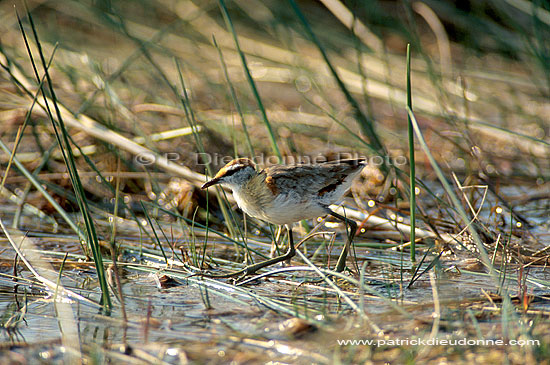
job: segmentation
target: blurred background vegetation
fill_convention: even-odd
[[[56,48],[51,67],[58,99],[72,114],[88,116],[99,124],[130,139],[140,137],[147,148],[202,173],[206,170],[195,153],[201,152],[193,136],[146,138],[154,134],[190,126],[182,102],[180,72],[187,89],[190,111],[201,128],[200,137],[204,151],[214,156],[273,155],[275,150],[258,105],[264,108],[279,150],[286,156],[328,156],[342,152],[406,156],[405,53],[407,42],[412,44],[413,108],[435,154],[445,167],[463,176],[482,176],[507,181],[510,177],[546,182],[548,177],[548,98],[550,83],[548,35],[549,15],[547,2],[507,1],[347,1],[301,1],[297,3],[318,43],[313,42],[294,9],[286,3],[265,1],[233,1],[226,3],[248,67],[258,89],[259,100],[252,91],[234,41],[216,2],[165,1],[29,1],[28,6],[34,17],[47,56]],[[93,159],[100,171],[113,171],[116,158],[121,157],[124,171],[143,171],[134,155],[107,141],[91,137],[85,126],[70,130],[76,143],[93,149]],[[10,64],[30,76],[30,67],[11,2],[1,3],[2,49]],[[13,81],[4,73],[2,134],[6,143],[13,142],[32,99],[15,91]],[[49,126],[38,116],[29,119],[18,153],[42,152],[51,146],[53,136]],[[146,186],[144,179],[127,180],[123,187],[129,194],[159,193],[160,187]],[[385,150],[380,152],[365,133],[365,124],[372,125]],[[98,198],[109,198],[92,179],[84,188]],[[423,157],[419,155],[419,178],[429,177]],[[59,171],[55,159],[45,162],[45,171]],[[332,65],[344,84],[339,85],[327,66]],[[41,160],[30,153],[28,163],[35,167]],[[357,104],[352,105],[341,90],[345,87]],[[147,171],[167,172],[152,164]],[[79,157],[79,167],[89,169],[83,158]],[[327,53],[326,61],[321,55],[319,46]],[[63,179],[49,180],[59,186]],[[20,2],[16,8],[25,17]],[[224,161],[214,160],[217,169]]]

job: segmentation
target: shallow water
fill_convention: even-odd
[[[118,260],[127,322],[124,322],[121,302],[112,294],[114,309],[108,314],[84,301],[58,296],[55,303],[52,291],[45,289],[19,261],[17,268],[18,282],[13,281],[14,252],[6,238],[0,238],[0,310],[2,314],[4,349],[11,349],[7,356],[21,355],[30,362],[56,362],[81,352],[89,358],[104,360],[156,359],[169,363],[195,362],[223,363],[238,360],[255,362],[278,361],[309,363],[331,363],[335,353],[340,351],[334,340],[344,336],[374,336],[373,323],[387,333],[402,337],[430,332],[437,306],[445,325],[439,329],[440,335],[456,336],[468,327],[468,313],[476,313],[483,331],[492,326],[500,326],[502,318],[489,310],[499,298],[493,295],[504,289],[513,296],[535,295],[528,310],[550,313],[550,273],[541,261],[520,271],[518,264],[508,264],[503,272],[499,259],[495,261],[495,268],[501,270],[496,283],[479,264],[477,251],[456,248],[441,257],[436,266],[434,281],[425,272],[408,288],[413,273],[406,254],[386,248],[382,242],[357,237],[355,252],[357,266],[348,261],[354,281],[360,279],[355,267],[364,267],[364,296],[356,285],[336,278],[337,288],[329,285],[297,256],[290,267],[270,267],[271,274],[243,285],[235,285],[234,279],[210,279],[190,275],[182,263],[181,248],[192,257],[191,241],[176,233],[174,252],[163,240],[165,253],[172,263],[168,267],[160,249],[146,237],[137,235],[131,225],[121,227],[117,242],[124,251]],[[61,279],[63,286],[97,303],[100,296],[93,264],[83,256],[77,237],[61,227],[44,228],[26,216],[22,221],[22,228],[36,228],[27,231],[43,261],[49,263],[52,276],[57,277],[64,254],[69,253]],[[205,250],[211,272],[218,273],[216,265],[234,270],[239,268],[233,242],[215,239],[211,235]],[[334,266],[345,236],[340,232],[336,238],[336,247],[326,251],[331,235],[308,241],[303,250],[320,267],[325,267],[328,259]],[[78,335],[78,348],[68,348],[60,343],[68,326],[58,321],[59,299],[68,302],[74,318],[74,330]],[[538,209],[529,204],[525,209],[539,225],[530,231],[532,242],[541,243],[548,239],[548,223],[539,202]],[[248,241],[249,247],[268,255],[269,241]],[[6,225],[10,224],[14,211],[7,209],[0,214]],[[435,257],[435,251],[428,254],[418,273],[422,272]],[[162,288],[157,285],[164,275],[174,280]],[[418,257],[422,258],[429,245],[418,244]],[[197,250],[201,250],[202,237],[196,236]],[[525,286],[519,284],[526,274]]]

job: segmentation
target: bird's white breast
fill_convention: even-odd
[[[234,191],[234,196],[237,203],[242,210],[247,214],[253,217],[278,225],[290,224],[301,220],[314,218],[326,215],[327,211],[319,203],[313,199],[305,199],[297,194],[280,194],[273,197],[268,201],[256,199],[241,192]]]

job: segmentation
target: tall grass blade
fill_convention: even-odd
[[[280,152],[275,134],[269,121],[264,107],[258,91],[247,64],[246,58],[239,45],[238,38],[224,0],[219,0],[219,4],[224,18],[229,31],[232,35],[235,43],[236,48],[240,57],[247,80],[251,88],[261,113],[263,121],[267,129],[273,151],[279,160],[279,162],[282,162],[282,156]]]
[[[221,65],[223,70],[224,76],[229,88],[230,94],[236,109],[240,117],[241,121],[242,128],[245,135],[250,156],[252,159],[255,155],[255,153],[245,121],[243,112],[237,97],[235,90],[231,81],[223,55],[223,54],[214,36],[213,38],[213,42],[216,49],[217,49]]]
[[[415,238],[416,216],[416,188],[415,165],[414,135],[414,131],[410,116],[408,116],[408,135],[409,153],[410,175],[409,174],[410,186],[409,193],[410,199],[410,224],[411,228],[410,233],[411,250],[410,255],[411,262],[416,262],[415,251]],[[407,108],[412,111],[411,69],[411,61],[410,44],[407,44],[407,51]]]
[[[69,173],[70,178],[84,222],[86,229],[86,240],[92,252],[101,291],[101,303],[106,313],[110,313],[112,306],[100,249],[100,247],[93,220],[90,213],[82,184],[78,174],[70,142],[67,136],[68,134],[63,121],[51,79],[36,28],[32,19],[30,12],[26,11],[39,54],[41,63],[43,67],[56,116],[54,117],[49,104],[46,92],[43,87],[41,89],[48,116],[52,124],[64,161]],[[22,24],[19,14],[17,14],[18,22],[35,75],[38,84],[41,80],[30,47],[27,36]]]

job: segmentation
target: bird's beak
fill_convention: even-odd
[[[220,179],[218,178],[214,178],[208,181],[203,185],[202,185],[201,189],[205,189],[213,185],[220,183]]]

